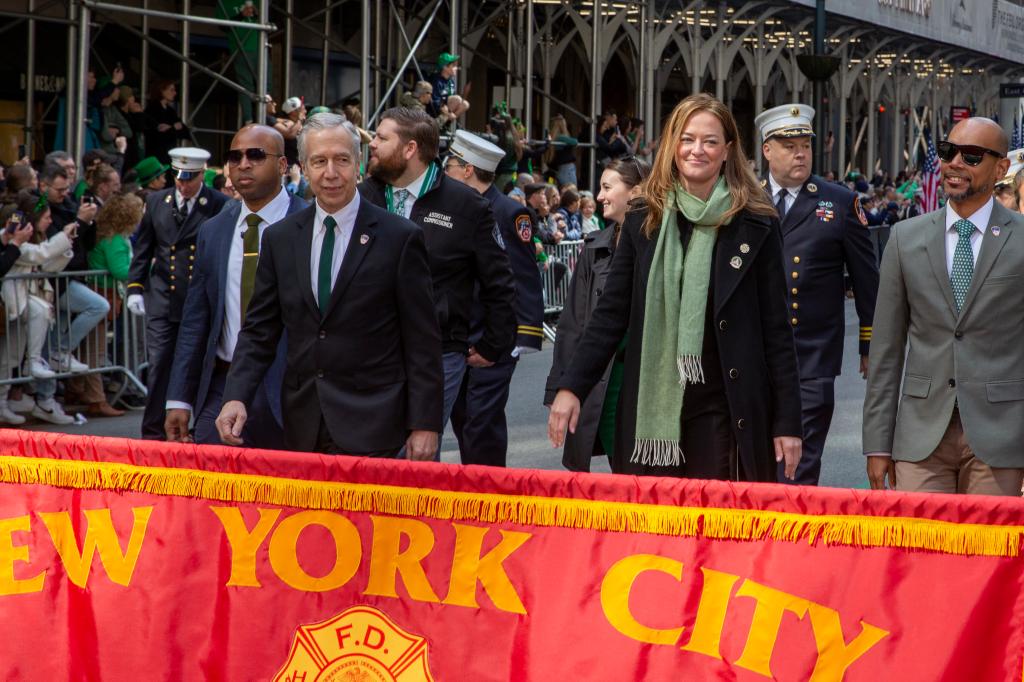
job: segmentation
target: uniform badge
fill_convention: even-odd
[[[1001,230],[999,226],[995,225],[991,227],[991,232],[993,236],[998,237],[1000,234]]]
[[[740,269],[742,265],[742,260],[739,256],[735,256],[730,259],[730,266],[736,269]]]
[[[818,189],[815,183],[812,182],[807,184],[807,190],[812,193],[817,193]]]
[[[208,201],[206,197],[200,197],[198,201],[198,202],[200,206],[204,206],[206,205]]]
[[[749,244],[745,243],[744,243],[740,245],[739,249],[741,253],[746,254],[750,252],[750,248]]]
[[[862,225],[862,226],[868,227],[868,220],[864,211],[861,205],[859,196],[855,196],[853,206],[857,218]]]
[[[366,245],[369,241],[369,235],[363,233],[360,237],[360,244],[362,245]]]
[[[520,240],[525,243],[532,243],[532,222],[530,217],[527,213],[516,217],[515,222],[515,226],[516,232]]]
[[[815,212],[817,217],[823,222],[829,222],[834,219],[835,215],[832,202],[823,200],[819,201]]]
[[[168,194],[165,198],[165,202],[166,204],[170,204],[172,200],[172,198],[170,194]]]

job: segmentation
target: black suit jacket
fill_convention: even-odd
[[[287,364],[281,393],[286,446],[291,450],[314,451],[322,417],[335,444],[346,454],[371,454],[401,447],[411,430],[442,431],[443,379],[440,332],[432,298],[431,280],[423,234],[417,226],[362,199],[355,224],[325,315],[321,316],[311,285],[311,253],[316,205],[291,215],[264,231],[253,296],[228,375],[224,399],[250,403],[274,358],[282,332],[287,331]]]
[[[801,408],[798,372],[783,275],[782,252],[777,219],[743,212],[719,230],[712,272],[714,326],[733,432],[738,446],[742,479],[775,482],[777,474],[772,437],[802,435]],[[583,401],[601,379],[620,342],[628,333],[623,380],[616,418],[615,456],[623,473],[652,473],[649,469],[630,462],[634,439],[647,284],[657,239],[649,239],[641,232],[646,209],[628,213],[603,292],[569,366],[558,381],[558,388],[568,388]],[[678,225],[679,239],[684,239],[685,225]]]
[[[129,277],[128,294],[145,292],[146,316],[166,318],[173,322],[180,322],[195,264],[197,235],[200,227],[205,220],[218,214],[226,202],[225,195],[204,186],[196,196],[194,206],[180,228],[173,217],[174,187],[149,194],[146,201],[146,211],[138,229]]]

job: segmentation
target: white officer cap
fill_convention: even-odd
[[[755,125],[759,128],[763,141],[776,137],[789,138],[793,137],[814,136],[812,122],[816,111],[808,105],[794,103],[778,106],[763,112],[755,118]]]
[[[296,96],[287,98],[282,104],[281,107],[282,113],[289,114],[301,108],[304,104],[304,98]]]
[[[502,159],[505,155],[505,151],[488,141],[464,130],[458,130],[455,134],[455,138],[450,147],[450,153],[456,156],[474,167],[487,172],[494,172]]]
[[[1015,177],[1019,171],[1024,170],[1024,148],[1010,151],[1006,156],[1011,162],[1007,174],[1000,180],[995,183],[996,187],[1007,185],[1012,185]]]
[[[208,151],[194,147],[182,147],[173,149],[168,152],[171,160],[171,165],[175,172],[177,179],[182,180],[189,180],[202,174],[211,155]]]

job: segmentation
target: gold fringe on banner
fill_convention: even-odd
[[[928,550],[950,554],[1019,557],[1024,526],[962,524],[909,517],[882,517],[843,515],[811,515],[763,510],[687,507],[549,497],[460,492],[408,487],[317,481],[113,463],[0,456],[0,483],[33,484],[88,490],[126,491],[227,502],[265,504],[310,509],[416,516],[449,521],[468,521],[550,527],[750,541],[769,540],[863,547],[887,547]]]

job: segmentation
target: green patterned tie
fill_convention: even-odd
[[[240,307],[242,324],[244,325],[245,316],[253,293],[259,253],[259,226],[263,219],[258,214],[252,213],[246,217],[247,229],[243,236],[243,257],[240,284]]]
[[[410,193],[408,189],[398,189],[394,191],[394,213],[404,217],[405,215],[405,205]]]
[[[962,307],[971,284],[974,266],[973,252],[971,244],[971,237],[975,230],[974,224],[964,218],[955,222],[953,226],[958,231],[958,239],[954,253],[952,269],[950,277],[951,285],[958,312]]]
[[[323,223],[326,228],[320,254],[317,279],[318,299],[318,304],[322,315],[325,314],[331,294],[332,264],[335,239],[335,232],[336,222],[333,216],[327,216]]]

